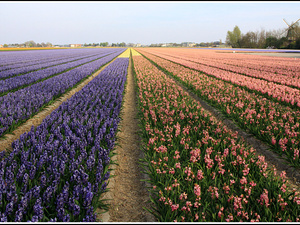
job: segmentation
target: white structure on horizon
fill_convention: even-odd
[[[82,44],[70,44],[70,47],[82,47]]]

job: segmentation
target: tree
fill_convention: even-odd
[[[257,36],[255,32],[249,31],[251,32],[247,32],[244,36],[243,33],[240,41],[240,47],[247,48],[256,48],[257,46]]]
[[[100,46],[107,47],[108,46],[108,42],[102,42],[101,41]]]
[[[208,47],[208,44],[204,42],[201,42],[200,45],[200,47]]]
[[[118,45],[121,47],[125,47],[127,45],[125,44],[127,43],[123,42]]]
[[[272,48],[278,48],[278,43],[279,45],[278,39],[275,37],[271,36],[266,38],[265,48],[271,47]]]
[[[30,41],[25,42],[25,46],[28,47],[36,47],[36,43],[32,40]]]
[[[6,44],[4,44],[3,47],[6,48],[9,46]]]
[[[236,25],[231,33],[231,31],[228,31],[227,33],[226,42],[227,44],[232,46],[233,48],[240,47],[241,33],[241,32],[238,26]]]
[[[282,29],[272,30],[266,31],[263,27],[259,32],[258,30],[254,32],[250,31],[245,34],[241,34],[241,33],[237,25],[234,29],[235,30],[227,32],[226,43],[227,45],[231,45],[232,47],[255,48],[266,48],[272,46],[276,48],[294,48],[299,49],[300,37],[300,28],[299,24],[295,24],[292,30],[296,32],[290,32],[293,33],[293,38],[288,38],[285,32],[283,32],[287,29]],[[200,46],[202,45],[204,44],[200,44]]]
[[[295,49],[300,49],[300,39],[299,37],[296,41],[295,45]]]
[[[257,31],[256,33],[257,37],[257,48],[263,48],[265,44],[266,37],[266,33],[265,29],[262,28],[261,31]]]

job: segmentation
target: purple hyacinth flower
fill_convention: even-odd
[[[48,221],[51,222],[57,222],[57,218],[55,217],[56,218],[52,218]]]
[[[13,208],[14,206],[13,202],[11,202],[7,204],[5,212],[5,215],[9,215],[13,212]]]
[[[64,222],[70,222],[70,215],[68,214],[64,216],[63,221]]]
[[[39,220],[38,216],[36,216],[34,215],[31,220],[27,221],[28,222],[39,222]]]
[[[21,206],[15,213],[15,221],[13,222],[22,222],[24,211],[24,210]]]
[[[76,204],[74,204],[73,207],[73,211],[74,215],[79,215],[80,213],[80,206],[79,206]]]
[[[36,201],[34,206],[33,207],[34,215],[38,217],[37,218],[41,220],[43,218],[44,214],[42,204],[42,199],[40,198],[39,197]]]
[[[0,222],[8,222],[7,219],[7,217],[5,213],[0,213]]]

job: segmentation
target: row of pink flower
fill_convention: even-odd
[[[288,86],[292,88],[300,88],[300,70],[298,73],[298,76],[295,76],[296,73],[289,73],[287,70],[286,73],[288,75],[282,74],[275,74],[275,70],[267,71],[261,71],[257,68],[248,68],[248,65],[245,63],[243,63],[244,66],[233,65],[226,63],[225,56],[223,62],[221,59],[203,58],[194,58],[193,55],[183,54],[177,55],[179,54],[173,55],[162,53],[158,53],[162,56],[167,56],[182,60],[183,61],[197,63],[201,66],[203,65],[215,68],[248,76],[252,77],[257,78],[265,80]],[[264,62],[260,62],[261,64]]]
[[[296,167],[300,167],[299,151],[300,149],[300,110],[294,109],[271,101],[257,94],[253,93],[241,88],[198,72],[143,51],[139,50],[140,52],[163,68],[170,72],[175,76],[182,80],[187,85],[191,88],[195,89],[198,95],[202,98],[206,100],[215,107],[217,107],[234,120],[243,128],[248,129],[258,137],[273,146],[273,150],[278,152],[281,154],[286,154],[289,161]]]
[[[241,54],[237,54],[227,53],[208,50],[190,49],[176,49],[172,48],[168,49],[161,49],[157,48],[152,50],[162,54],[166,54],[174,56],[182,57],[186,59],[195,60],[204,64],[209,63],[213,63],[212,66],[230,65],[241,68],[244,70],[249,69],[253,69],[259,72],[269,72],[273,74],[284,75],[290,77],[300,77],[300,59],[296,58],[292,58],[276,57],[253,55]]]
[[[273,98],[286,103],[300,107],[300,90],[286,86],[263,80],[227,71],[212,67],[196,63],[186,60],[176,58],[172,56],[163,55],[156,53],[152,53],[164,58],[180,64],[190,68],[198,70],[215,77],[223,80],[228,81],[234,84],[245,87],[251,90],[254,90],[272,97]],[[143,49],[143,53],[145,51],[151,53],[153,52],[151,48],[146,48],[148,49]]]
[[[237,133],[232,133],[222,123],[217,121],[181,88],[171,79],[142,56],[133,56],[134,70],[136,74],[136,81],[138,88],[138,99],[141,118],[143,137],[145,144],[145,159],[147,163],[150,182],[153,186],[155,209],[154,215],[162,222],[181,221],[185,222],[250,221],[300,221],[300,197],[296,190],[290,193],[284,171],[277,177],[275,168],[268,170],[268,166],[263,156],[256,155],[256,151],[241,140],[237,138]]]

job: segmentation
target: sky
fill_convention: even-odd
[[[37,43],[48,42],[55,44],[77,44],[106,42],[110,43],[138,43],[146,45],[158,43],[206,42],[219,41],[225,42],[227,31],[232,31],[236,24],[244,35],[247,31],[274,30],[289,28],[282,19],[284,19],[290,24],[300,18],[300,1],[192,1],[83,1],[0,1],[0,44],[7,44],[22,43],[32,40]]]

